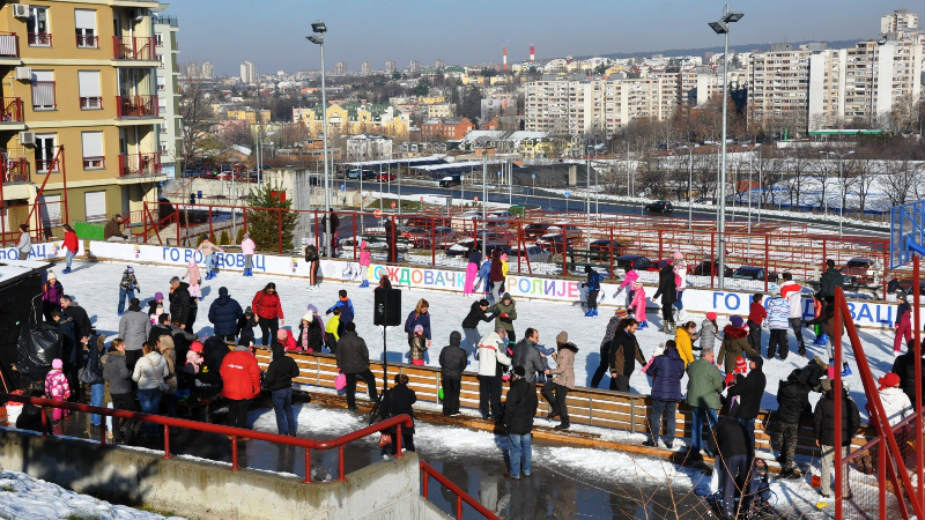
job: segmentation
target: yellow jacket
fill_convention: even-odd
[[[336,341],[339,341],[339,336],[338,331],[340,320],[340,315],[332,315],[325,324],[325,332],[329,333],[333,335]]]
[[[685,364],[685,369],[694,359],[692,345],[692,339],[690,333],[682,327],[678,327],[676,331],[675,341],[677,350],[681,358]]]
[[[507,261],[502,260],[501,263],[502,275],[506,278],[509,272],[509,262]]]

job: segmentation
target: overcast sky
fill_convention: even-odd
[[[474,0],[462,1],[438,0],[173,0],[167,12],[179,17],[181,63],[212,61],[219,73],[237,74],[240,61],[255,61],[259,72],[318,68],[319,52],[304,39],[311,21],[324,20],[329,28],[325,58],[330,71],[336,61],[347,61],[349,70],[358,70],[362,61],[369,60],[375,69],[383,69],[384,60],[393,58],[401,69],[413,58],[427,65],[439,58],[450,64],[500,62],[503,46],[508,48],[510,63],[527,58],[529,44],[535,44],[538,60],[561,56],[708,47],[722,43],[705,24],[721,16],[723,3],[717,0]],[[785,41],[863,39],[877,36],[880,15],[898,8],[912,9],[922,17],[925,0],[742,0],[731,5],[746,15],[735,27],[730,41],[735,44],[766,43]]]

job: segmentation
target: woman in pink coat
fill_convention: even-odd
[[[360,274],[362,281],[359,287],[362,288],[369,288],[369,283],[368,279],[369,275],[369,267],[371,263],[371,255],[367,248],[367,244],[365,241],[361,241],[360,246],[360,251],[358,257],[358,261],[360,268]]]
[[[469,295],[474,294],[474,285],[480,268],[482,256],[480,252],[474,250],[469,257],[469,262],[467,266],[464,287],[464,294]]]
[[[243,276],[247,277],[252,276],[253,266],[253,257],[256,247],[255,242],[250,237],[248,233],[244,233],[240,245],[245,262]]]
[[[637,322],[639,322],[639,329],[643,329],[648,328],[646,312],[646,307],[647,303],[644,289],[641,282],[636,281],[633,286],[633,298],[630,305],[634,310],[634,316]]]
[[[189,286],[188,291],[191,297],[202,298],[202,294],[200,285],[201,279],[200,271],[198,265],[193,258],[190,258],[187,267],[186,274],[182,277],[189,280]]]
[[[629,307],[631,305],[634,298],[634,288],[639,276],[638,272],[635,269],[631,268],[626,272],[623,282],[618,286],[618,291],[626,290],[626,295],[625,306]]]

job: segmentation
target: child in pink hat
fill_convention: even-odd
[[[45,394],[47,398],[54,400],[65,401],[70,398],[71,393],[68,381],[62,370],[64,365],[61,359],[56,358],[52,362],[52,368],[47,374],[45,380]],[[63,417],[67,415],[67,411],[59,408],[55,408],[52,415],[53,421],[60,421]]]

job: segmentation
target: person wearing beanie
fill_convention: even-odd
[[[237,324],[244,313],[239,303],[230,296],[227,287],[220,287],[218,292],[219,296],[210,306],[208,314],[208,319],[213,325],[214,333],[224,339],[235,339],[238,331]]]
[[[521,476],[530,477],[532,469],[532,429],[538,403],[534,386],[528,383],[525,379],[526,369],[521,366],[515,366],[506,400],[502,422],[507,430],[510,449],[509,454],[510,465],[509,474],[512,479],[519,480]]]
[[[197,340],[192,342],[186,355],[184,367],[184,372],[191,375],[195,375],[200,373],[204,359],[203,353],[204,349],[204,345],[199,341]]]
[[[894,426],[903,419],[913,413],[912,405],[908,396],[904,393],[900,387],[901,382],[898,374],[889,371],[885,375],[878,379],[879,387],[878,391],[883,408],[890,426]],[[872,412],[869,416],[873,417]]]
[[[424,351],[431,345],[431,332],[429,308],[429,304],[427,300],[422,298],[417,303],[414,308],[408,315],[404,324],[404,330],[407,334],[407,337],[410,350],[410,357],[412,364],[424,365]],[[421,333],[417,335],[416,330],[419,325],[421,328]]]
[[[505,291],[499,301],[489,309],[495,315],[495,328],[498,329],[500,327],[505,330],[510,344],[516,343],[516,335],[513,323],[517,318],[516,303],[510,294]]]
[[[335,351],[337,365],[341,372],[345,374],[347,382],[346,389],[347,410],[356,411],[355,397],[357,380],[361,379],[366,383],[370,401],[374,403],[379,400],[374,377],[369,368],[369,353],[365,341],[357,335],[355,323],[351,322],[345,324],[343,333]]]
[[[263,383],[263,388],[270,393],[276,419],[278,434],[294,436],[297,434],[297,423],[292,404],[292,379],[299,376],[300,371],[295,361],[279,348],[274,348],[271,362],[267,368]]]
[[[668,450],[673,449],[676,424],[676,415],[677,403],[682,400],[681,383],[685,370],[685,365],[679,353],[673,340],[667,340],[664,353],[655,357],[645,374],[652,378],[651,403],[648,418],[648,440],[643,443],[644,446],[656,447],[660,439]],[[661,434],[661,425],[664,420],[667,429]]]
[[[66,401],[70,399],[71,395],[71,389],[67,379],[62,370],[64,366],[63,361],[59,358],[53,358],[51,365],[51,370],[46,374],[45,381],[45,395],[48,399],[62,401]],[[55,408],[52,413],[52,417],[53,421],[59,421],[68,413],[64,410],[59,408]]]
[[[243,345],[250,346],[254,343],[254,337],[253,327],[257,325],[257,318],[253,311],[251,306],[247,306],[237,324],[238,339],[238,343]]]
[[[496,248],[492,252],[489,276],[490,286],[490,299],[496,302],[500,300],[503,293],[503,290],[505,278],[503,264],[501,257],[501,250]]]
[[[749,373],[745,376],[736,375],[734,384],[728,389],[727,397],[739,396],[739,403],[733,414],[748,432],[751,446],[754,446],[754,424],[760,410],[760,406],[766,385],[766,377],[762,370],[763,360],[760,355],[749,355],[748,362]]]
[[[557,351],[553,356],[557,364],[555,369],[546,369],[546,376],[552,376],[552,382],[545,384],[541,393],[550,406],[549,418],[560,417],[560,423],[553,429],[560,430],[569,430],[570,424],[566,400],[569,389],[574,389],[575,384],[574,363],[575,355],[578,350],[577,346],[568,341],[568,335],[566,331],[562,331],[556,335]]]
[[[760,355],[753,349],[746,340],[747,332],[743,327],[743,320],[739,315],[735,315],[730,318],[730,323],[723,330],[724,336],[716,362],[722,366],[726,374],[730,374],[734,372],[736,367],[736,362],[739,357]]]
[[[586,265],[584,271],[586,274],[586,281],[582,283],[582,287],[587,288],[587,311],[584,317],[594,317],[598,315],[598,299],[600,292],[601,284],[603,276],[595,271],[590,265]]]
[[[716,321],[718,315],[714,312],[709,312],[705,314],[705,319],[702,321],[700,331],[698,332],[700,349],[704,351],[709,350],[713,350],[715,345],[715,340],[719,330]]]
[[[253,257],[257,246],[248,233],[244,233],[240,245],[242,253],[244,257],[244,263],[243,276],[248,277],[253,276]]]
[[[789,320],[790,312],[790,304],[781,294],[780,290],[776,285],[772,285],[771,293],[772,297],[766,302],[767,320],[768,327],[770,330],[770,337],[767,349],[767,358],[772,359],[775,355],[779,356],[781,360],[785,360],[789,352],[789,344],[787,335],[787,331],[790,326]]]
[[[800,475],[795,465],[795,456],[798,439],[799,424],[802,417],[811,413],[812,409],[807,398],[811,388],[806,383],[804,375],[805,369],[798,368],[793,370],[786,379],[779,382],[777,395],[778,407],[777,411],[773,416],[772,421],[776,420],[776,425],[769,425],[773,431],[772,436],[772,445],[781,445],[780,461],[781,467],[780,478],[789,479],[799,479]]]
[[[495,331],[480,339],[476,353],[476,358],[479,362],[478,376],[479,384],[479,407],[483,420],[492,417],[496,419],[501,419],[501,379],[503,367],[510,366],[511,360],[507,353],[508,341],[506,336],[507,332],[503,326],[496,326]]]
[[[489,322],[493,319],[493,315],[489,310],[490,305],[488,300],[483,298],[471,304],[469,312],[462,322],[464,341],[461,347],[466,351],[467,355],[475,352],[481,336],[477,328],[480,321]]]
[[[163,304],[164,296],[162,292],[156,292],[153,297],[148,303],[148,309],[147,314],[151,320],[152,324],[156,324],[160,315],[164,313],[164,306]]]
[[[133,298],[136,291],[140,291],[139,285],[134,273],[134,269],[130,266],[127,266],[124,270],[119,285],[119,296],[117,308],[118,315],[121,316],[124,311],[125,303],[132,298]]]
[[[181,327],[192,332],[195,319],[198,308],[194,299],[189,292],[189,284],[181,281],[179,277],[175,276],[170,280],[170,289],[168,298],[170,303],[169,313],[173,322],[180,324]]]
[[[441,368],[441,385],[444,394],[443,401],[443,416],[459,416],[459,398],[461,387],[461,377],[468,363],[468,354],[460,347],[461,335],[458,331],[452,331],[449,337],[449,345],[442,349],[439,356],[439,364]]]
[[[300,350],[307,353],[321,352],[324,344],[324,333],[323,328],[320,322],[312,312],[308,311],[301,317],[299,328],[297,343]]]
[[[629,307],[634,314],[634,317],[639,324],[639,328],[642,329],[648,328],[646,309],[647,303],[645,292],[641,282],[634,282],[632,293],[633,295]]]
[[[48,270],[46,276],[46,282],[42,284],[42,306],[44,318],[47,322],[51,321],[50,316],[52,310],[61,311],[61,298],[64,294],[62,285],[57,279],[54,271]]]
[[[425,342],[423,325],[419,324],[415,325],[411,336],[409,357],[412,364],[424,366],[425,362],[424,356],[428,347]]]
[[[300,350],[296,340],[290,329],[282,328],[277,331],[276,337],[271,349],[280,348],[287,352],[295,352]]]

